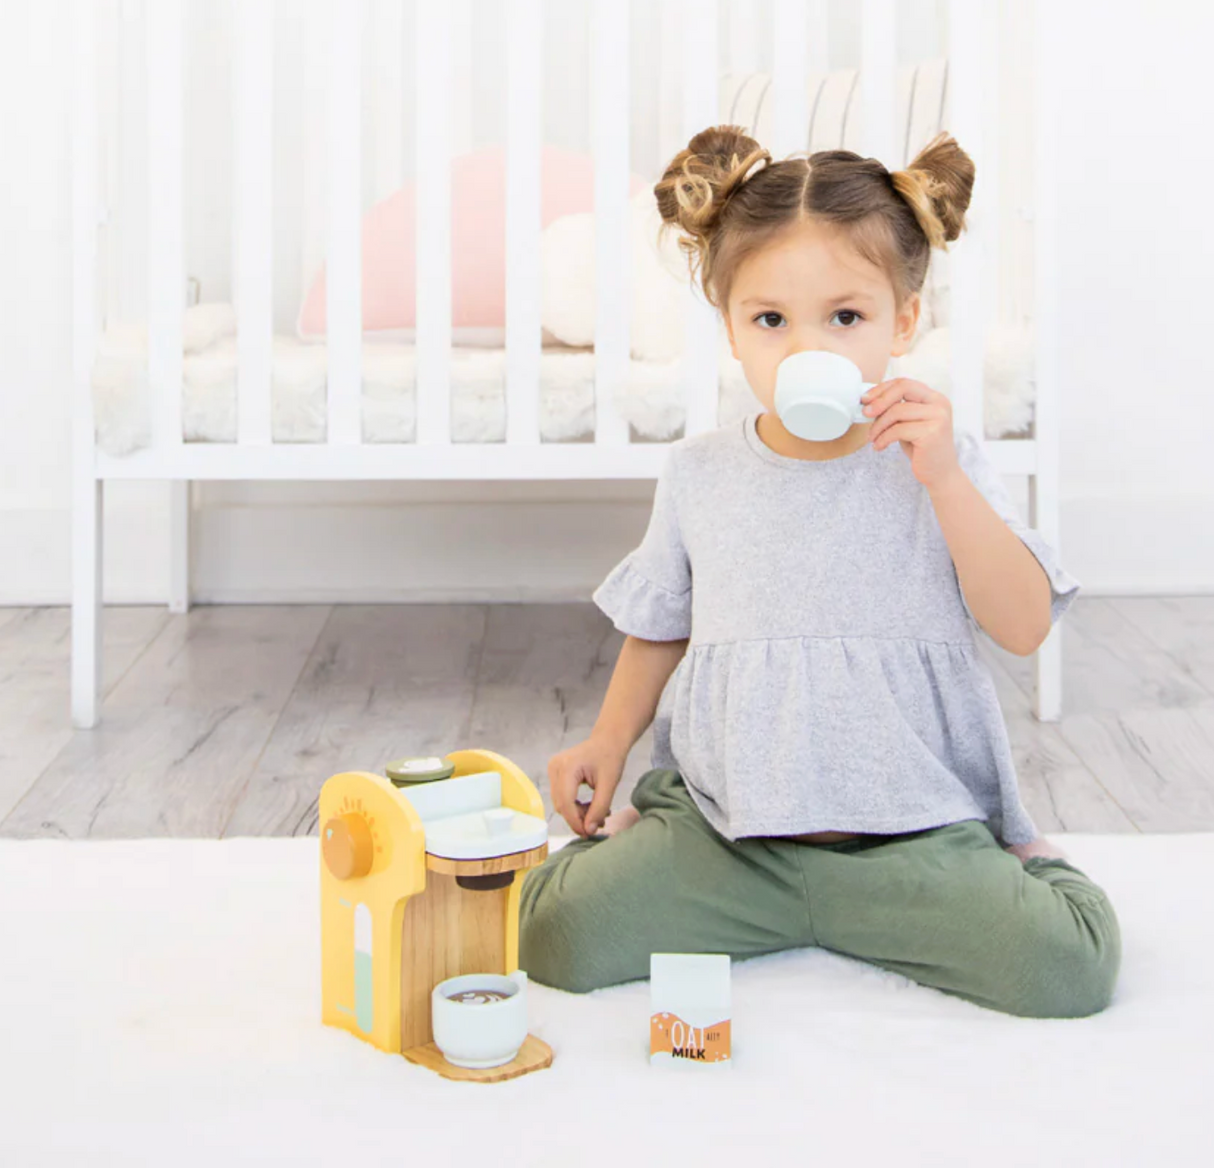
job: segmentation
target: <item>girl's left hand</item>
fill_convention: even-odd
[[[900,441],[903,450],[911,460],[913,473],[922,484],[930,489],[941,484],[960,471],[953,432],[952,406],[948,397],[913,379],[897,378],[874,386],[861,397],[866,414],[873,422],[869,437],[875,449],[880,450],[896,439]]]

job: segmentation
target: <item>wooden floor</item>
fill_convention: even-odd
[[[0,609],[0,836],[82,838],[316,834],[317,792],[327,776],[345,769],[379,770],[391,758],[483,745],[516,760],[540,788],[554,833],[570,832],[552,808],[546,773],[550,756],[585,737],[597,716],[623,638],[591,603],[551,605],[215,606],[173,617],[163,608],[108,608],[103,616],[106,648],[102,723],[92,731],[71,730],[68,697],[70,616],[66,608]],[[981,636],[981,651],[991,665],[1012,740],[1025,804],[1044,833],[1214,831],[1214,597],[1113,599],[1079,597],[1062,623],[1065,668],[1063,721],[1039,724],[1031,714],[1032,659],[1012,657]],[[650,733],[635,745],[613,805],[620,809],[649,762]]]

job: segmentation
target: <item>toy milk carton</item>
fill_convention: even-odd
[[[727,954],[651,953],[651,1064],[686,1063],[721,1066],[731,1066],[731,957]]]

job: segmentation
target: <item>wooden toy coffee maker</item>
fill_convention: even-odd
[[[540,865],[548,855],[547,823],[540,793],[519,767],[491,750],[460,750],[444,756],[402,760],[387,767],[387,776],[357,771],[334,775],[323,784],[319,798],[323,1021],[451,1079],[497,1082],[551,1065],[552,1048],[529,1033],[511,1062],[484,1070],[458,1067],[448,1062],[433,1040],[431,996],[437,984],[471,972],[508,975],[518,967],[519,894],[524,870]]]

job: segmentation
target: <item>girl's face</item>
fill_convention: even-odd
[[[915,293],[897,313],[893,288],[886,273],[857,254],[840,231],[812,219],[804,219],[786,229],[740,263],[731,288],[726,324],[734,357],[740,361],[753,392],[773,416],[777,365],[787,356],[803,350],[826,350],[845,356],[860,368],[865,382],[881,382],[890,357],[907,353],[918,322],[920,299]]]

